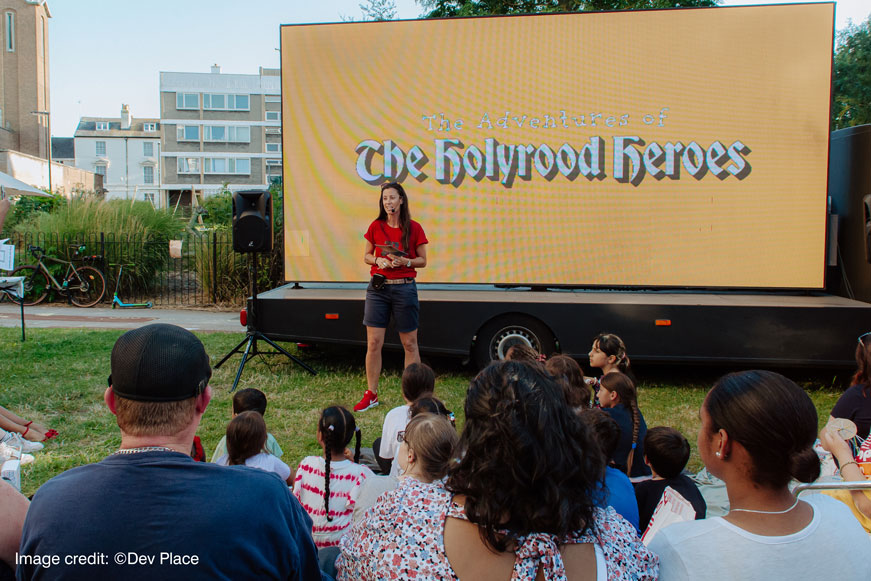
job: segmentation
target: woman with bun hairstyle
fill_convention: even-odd
[[[674,524],[662,529],[653,539],[649,548],[660,556],[660,578],[664,581],[688,579],[814,579],[871,580],[871,541],[845,505],[825,495],[807,494],[798,500],[787,487],[792,479],[810,483],[820,475],[820,461],[813,450],[817,429],[817,413],[809,397],[792,381],[776,373],[765,371],[747,371],[723,376],[709,392],[700,410],[701,426],[698,438],[698,449],[708,471],[725,482],[731,510],[725,516]]]

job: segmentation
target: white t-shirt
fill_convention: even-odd
[[[391,470],[389,475],[396,479],[399,475],[399,465],[395,458],[398,452],[399,444],[396,439],[398,432],[403,431],[409,422],[410,405],[404,405],[391,409],[385,417],[383,425],[379,456],[386,459],[395,459],[392,463]]]
[[[260,453],[250,457],[244,462],[246,466],[260,469],[269,472],[277,473],[285,482],[290,477],[291,471],[290,467],[278,458],[270,454],[264,453]],[[225,454],[218,458],[215,463],[224,466],[229,466],[229,457]]]
[[[673,524],[664,529],[654,537],[648,548],[660,557],[660,581],[691,580],[721,581],[755,579],[778,580],[821,579],[867,581],[871,578],[871,540],[845,505],[827,496],[809,493],[801,498],[813,507],[814,515],[809,525],[802,530],[786,536],[763,536],[750,533],[719,517]]]

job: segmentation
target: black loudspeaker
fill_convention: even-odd
[[[270,193],[264,190],[247,190],[233,193],[233,215],[232,219],[233,247],[236,252],[267,252],[273,250],[273,205]]]

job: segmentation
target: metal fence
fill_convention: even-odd
[[[107,291],[104,302],[110,305],[117,286],[119,298],[126,303],[139,303],[149,301],[156,305],[169,306],[243,305],[248,293],[248,262],[251,256],[233,252],[231,232],[226,231],[211,231],[200,233],[186,233],[173,240],[161,237],[126,236],[107,233],[67,234],[62,235],[38,233],[13,234],[9,242],[16,245],[16,265],[35,264],[36,260],[28,250],[29,245],[43,248],[48,255],[80,263],[87,256],[95,256],[88,263],[101,269],[105,275]],[[258,281],[262,288],[270,288],[279,282],[275,280],[276,271],[280,280],[280,254],[275,252],[261,258]],[[67,300],[63,297],[50,295],[49,300]]]

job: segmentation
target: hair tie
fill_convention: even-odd
[[[635,450],[637,446],[637,442],[633,442],[631,445],[631,447],[634,451]]]
[[[334,425],[331,425],[327,426],[327,429],[330,431],[334,431]]]
[[[355,432],[360,432],[361,430],[362,429],[358,426],[356,427],[355,428]]]

